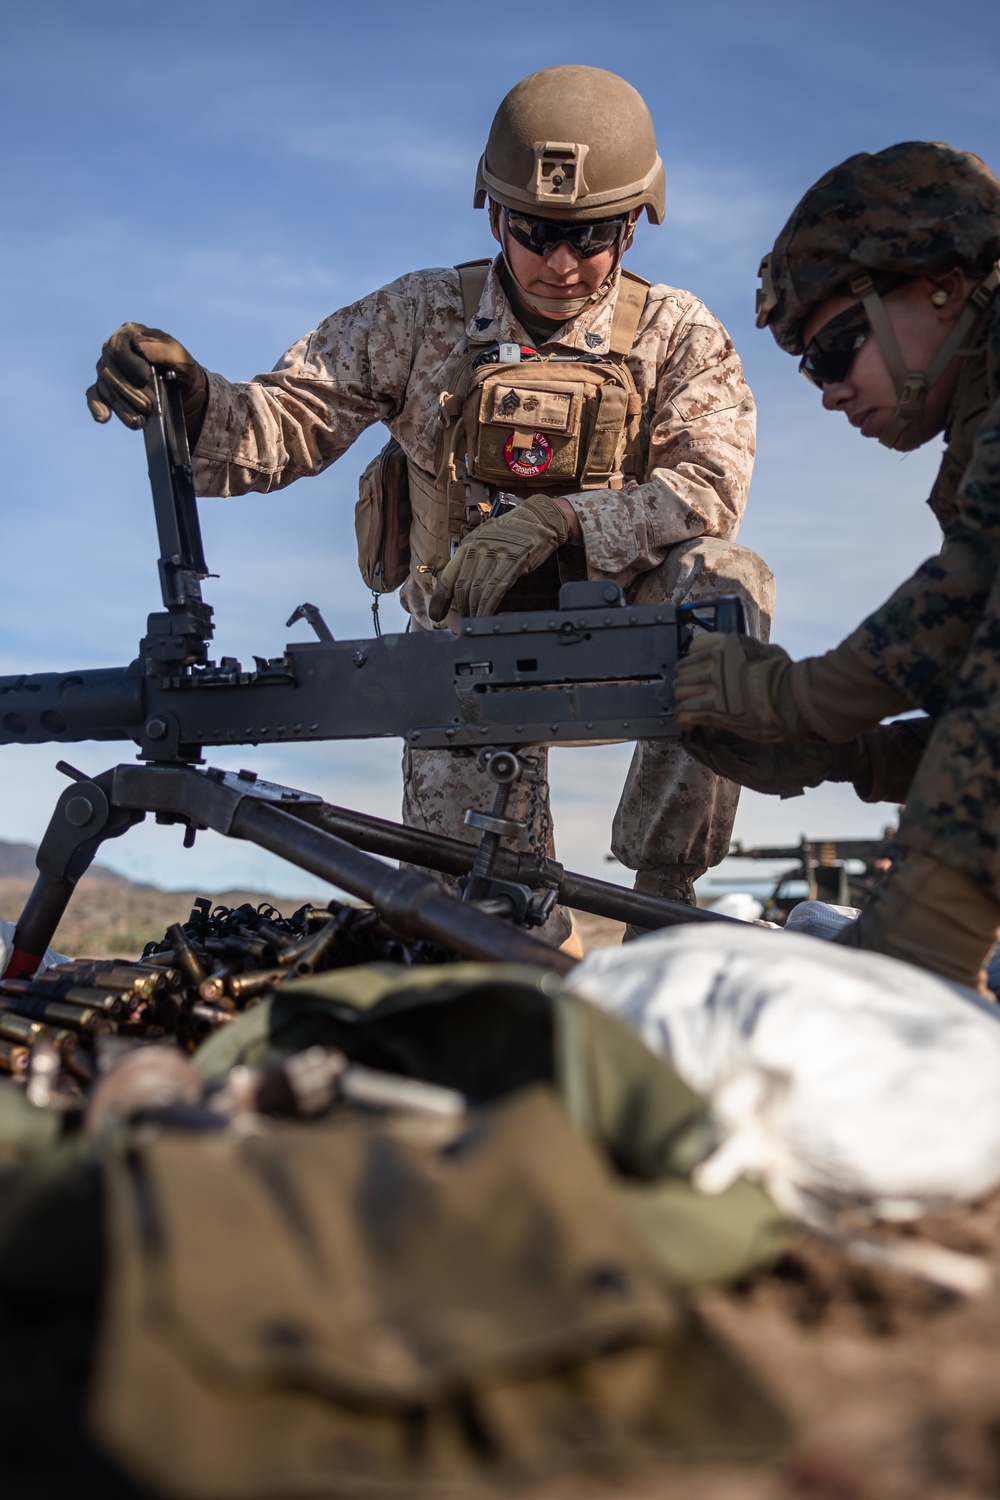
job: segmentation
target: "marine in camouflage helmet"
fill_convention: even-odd
[[[1000,254],[1000,182],[979,157],[936,142],[904,142],[877,153],[858,153],[825,174],[803,197],[762,262],[757,303],[757,326],[769,328],[780,347],[792,355],[803,353],[802,327],[809,312],[828,298],[847,289],[857,271],[907,276],[938,273],[960,265],[973,274],[986,274]]]
[[[477,171],[474,205],[480,209],[488,200],[491,226],[520,301],[533,314],[560,321],[609,296],[621,258],[630,245],[635,222],[643,210],[654,225],[662,223],[665,210],[665,177],[650,113],[640,94],[620,76],[591,66],[567,65],[541,70],[520,81],[500,103]],[[573,249],[585,258],[576,267],[585,286],[580,297],[548,296],[526,282],[518,246],[559,248],[559,234],[554,225],[590,226],[590,239],[607,247],[598,261],[593,246],[583,246],[579,227]]]
[[[997,283],[993,265],[1000,256],[1000,182],[978,157],[935,142],[904,142],[877,153],[858,153],[827,173],[806,193],[761,264],[757,303],[757,326],[770,328],[780,347],[793,355],[804,352],[803,328],[810,314],[832,296],[852,294],[862,303],[897,390],[897,416],[879,438],[889,448],[912,449],[923,440],[919,425],[925,394],[952,361]],[[882,303],[882,293],[900,279],[935,275],[957,268],[981,283],[934,364],[921,373],[908,370]]]
[[[715,770],[732,775],[737,756],[751,768],[742,783],[817,784],[824,741],[829,779],[853,779],[861,788],[872,751],[891,749],[879,721],[910,708],[927,713],[900,787],[907,800],[898,835],[900,858],[849,934],[853,944],[923,965],[969,985],[982,983],[980,969],[1000,930],[1000,264],[1000,183],[977,157],[919,141],[852,158],[823,177],[801,201],[763,265],[759,319],[822,391],[824,408],[842,413],[862,435],[899,448],[914,447],[944,430],[947,446],[929,502],[944,531],[944,544],[843,642],[824,656],[793,662],[778,648],[716,635],[697,640],[676,678],[678,719],[685,728],[708,726],[699,754]],[[713,744],[718,731],[746,738]]]

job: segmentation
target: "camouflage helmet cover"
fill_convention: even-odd
[[[828,298],[845,290],[850,277],[861,270],[908,276],[932,275],[960,265],[974,273],[986,271],[1000,254],[1000,182],[978,157],[932,141],[900,143],[877,153],[858,153],[824,175],[802,198],[761,267],[762,286],[758,294],[758,326],[769,326],[779,346],[793,355],[803,352],[802,325],[810,311]]]
[[[642,96],[620,76],[594,66],[564,65],[541,70],[518,82],[500,104],[478,167],[474,201],[476,208],[484,206],[487,197],[509,209],[569,222],[602,219],[645,208],[652,223],[662,223],[665,209],[664,167],[657,152],[653,122]]]

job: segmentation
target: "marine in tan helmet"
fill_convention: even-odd
[[[149,364],[173,364],[183,385],[199,495],[229,495],[276,489],[324,470],[370,425],[382,421],[393,439],[363,478],[358,526],[362,572],[376,592],[398,587],[415,629],[456,628],[460,616],[555,605],[561,581],[586,578],[615,580],[638,602],[741,593],[753,632],[766,638],[773,601],[772,575],[759,558],[734,543],[747,496],[754,451],[754,404],[726,331],[693,294],[634,276],[620,266],[641,212],[658,224],[664,217],[664,173],[648,108],[628,82],[599,68],[567,66],[542,70],[514,86],[497,112],[476,176],[475,204],[485,208],[501,251],[495,260],[410,273],[329,317],[285,352],[271,372],[237,383],[206,370],[168,334],[126,323],[105,343],[88,399],[94,418],[141,426],[149,409]],[[673,744],[639,743],[615,820],[613,849],[642,889],[691,903],[693,880],[727,853],[739,789]],[[465,810],[490,806],[493,786],[472,757],[406,751],[404,816],[410,824],[466,839]],[[549,834],[544,748],[538,746],[535,782],[519,784],[512,816],[527,820],[536,846]],[[569,931],[568,915],[557,912],[546,929],[557,940]]]
[[[919,964],[975,987],[1000,925],[1000,238],[1000,182],[979,158],[934,142],[911,142],[853,157],[828,173],[804,196],[763,263],[757,316],[821,392],[824,408],[841,414],[863,435],[895,449],[911,449],[944,432],[947,447],[928,502],[942,526],[943,547],[833,651],[794,663],[780,647],[704,636],[678,674],[679,719],[693,733],[690,743],[707,764],[759,790],[785,793],[826,780],[852,781],[865,800],[906,802],[898,834],[901,852],[886,882],[842,940]],[[927,716],[884,726],[881,719],[916,708]]]

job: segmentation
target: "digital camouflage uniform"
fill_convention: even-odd
[[[997,398],[1000,367],[1000,298],[995,296],[977,333],[976,354],[966,362],[949,433],[950,441],[930,501],[944,528],[942,552],[930,559],[849,637],[851,645],[872,669],[937,721],[910,790],[899,833],[908,846],[934,855],[980,884],[1000,890],[1000,402]]]
[[[937,720],[910,787],[898,837],[902,845],[934,857],[978,884],[1000,893],[1000,292],[987,288],[979,299],[984,305],[963,344],[961,374],[946,428],[946,450],[929,502],[944,531],[941,552],[928,560],[846,639],[871,671]],[[829,296],[844,292],[849,272],[863,269],[899,276],[934,275],[962,262],[970,276],[986,276],[1000,252],[1000,184],[977,157],[934,143],[908,142],[877,154],[854,156],[824,176],[802,200],[763,266],[759,317],[789,354],[802,353],[802,321]]]
[[[236,384],[210,373],[208,410],[194,456],[196,488],[204,496],[270,491],[327,468],[374,422],[383,421],[407,455],[412,485],[430,484],[435,465],[440,395],[449,389],[471,341],[532,342],[513,312],[495,265],[490,269],[475,318],[466,326],[459,276],[453,268],[415,271],[329,317],[283,355],[273,371]],[[773,576],[757,555],[733,543],[747,499],[754,452],[755,408],[733,345],[718,320],[689,292],[660,285],[651,287],[628,361],[643,404],[644,478],[619,490],[591,490],[568,495],[581,524],[587,577],[615,580],[637,601],[672,600],[736,591],[743,596],[752,629],[766,638],[773,606]],[[739,790],[693,760],[675,744],[638,744],[615,822],[615,852],[624,864],[642,871],[681,866],[696,876],[726,854]],[[406,753],[405,821],[452,837],[469,838],[463,819],[467,806],[489,807],[494,786],[470,758],[431,751]],[[601,353],[608,344],[621,273],[615,274],[609,295],[553,331],[547,348]],[[417,628],[436,628],[426,612],[434,576],[414,570],[401,589],[403,602]],[[522,783],[510,814],[524,816],[528,790]],[[424,555],[426,539],[412,534],[415,555]]]

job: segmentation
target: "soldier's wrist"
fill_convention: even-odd
[[[580,546],[583,542],[583,535],[579,518],[571,503],[563,496],[550,497],[568,524],[568,535],[562,545],[568,544]]]
[[[184,420],[190,448],[193,450],[197,443],[203,427],[209,404],[209,385],[207,373],[201,365],[195,365],[188,378],[188,387],[184,394],[183,403]]]

